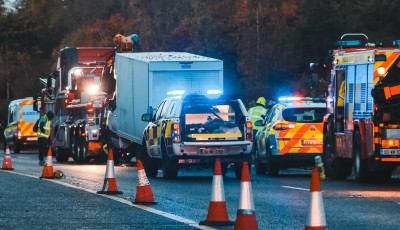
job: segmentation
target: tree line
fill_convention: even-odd
[[[343,33],[360,32],[368,35],[370,42],[380,41],[390,46],[393,40],[400,39],[399,17],[397,10],[400,0],[355,0],[351,1],[305,0],[160,0],[83,0],[16,0],[12,8],[7,8],[4,0],[0,0],[0,101],[0,118],[5,118],[6,105],[10,100],[34,95],[41,89],[39,78],[45,77],[55,69],[59,50],[64,47],[85,46],[113,46],[112,37],[118,33],[126,35],[136,33],[140,36],[141,51],[185,51],[224,60],[224,91],[231,94],[242,94],[248,99],[254,99],[260,96],[269,98],[296,93],[308,96],[323,95],[328,79],[321,79],[320,88],[310,91],[308,79],[308,67],[310,62],[323,62],[334,43]]]

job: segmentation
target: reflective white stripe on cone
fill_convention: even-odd
[[[310,190],[310,197],[308,205],[308,210],[305,228],[307,230],[323,230],[327,228],[325,217],[324,207],[323,202],[321,189],[320,180],[319,176],[318,169],[313,169],[312,177],[311,181]]]
[[[252,190],[248,162],[244,162],[242,167],[241,186],[239,205],[239,207],[237,211],[237,215],[234,230],[258,230],[258,225],[256,220]]]
[[[142,163],[138,158],[137,162],[138,176],[138,181],[136,195],[135,201],[132,203],[139,204],[154,204],[158,203],[154,201],[153,193]]]
[[[54,170],[52,164],[52,152],[51,148],[49,148],[46,160],[46,162],[43,168],[42,175],[40,178],[55,178],[54,175]]]
[[[200,225],[223,226],[234,225],[234,222],[230,221],[227,212],[225,197],[224,189],[222,172],[221,167],[220,160],[216,158],[215,164],[213,180],[212,185],[212,189],[211,200],[209,204],[208,214],[206,220],[200,222]]]
[[[1,169],[4,170],[14,170],[14,168],[12,168],[11,156],[9,148],[9,147],[7,144],[5,154],[2,167]]]
[[[116,183],[114,167],[113,153],[112,149],[110,149],[108,155],[107,165],[106,169],[104,182],[103,187],[101,191],[97,191],[98,194],[122,194],[122,192],[120,191],[118,191]]]

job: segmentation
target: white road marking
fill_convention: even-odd
[[[215,230],[217,229],[211,227],[200,225],[196,222],[173,214],[162,211],[149,207],[141,205],[134,204],[130,201],[126,200],[125,199],[107,195],[105,194],[97,194],[97,191],[96,191],[89,189],[80,187],[60,181],[59,179],[42,179],[44,180],[65,186],[66,187],[74,188],[83,191],[91,193],[100,196],[117,201],[121,203],[136,207],[145,211],[153,213],[167,218],[173,220],[180,222],[199,229],[208,230]],[[29,177],[37,179],[41,179],[37,176],[32,175],[11,171],[3,171],[6,172],[15,174]]]
[[[282,186],[280,187],[291,189],[300,190],[305,191],[309,191],[309,189],[295,187],[287,186]]]

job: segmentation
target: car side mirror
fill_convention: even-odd
[[[258,120],[253,124],[256,126],[264,126],[264,124],[265,124],[263,120]]]
[[[149,122],[153,121],[153,114],[151,113],[145,113],[144,115],[143,113],[141,120],[144,121]]]

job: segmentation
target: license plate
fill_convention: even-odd
[[[322,140],[302,140],[302,145],[321,145],[323,144]]]
[[[224,149],[200,149],[200,154],[203,155],[215,155],[224,154]]]
[[[93,101],[93,108],[98,108],[102,107],[102,102],[100,101]]]
[[[27,141],[36,141],[39,139],[36,137],[27,137]]]
[[[400,149],[381,149],[380,152],[381,155],[400,155]]]

